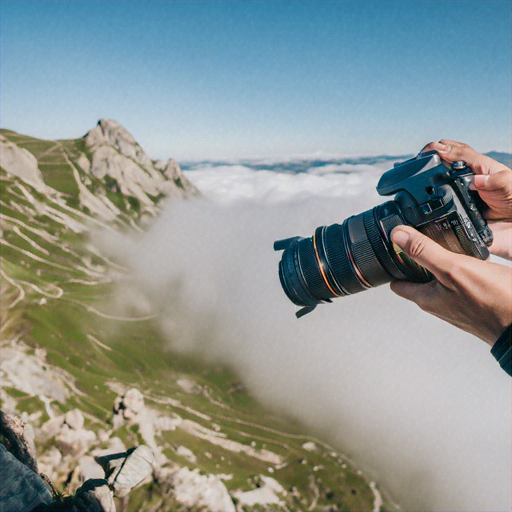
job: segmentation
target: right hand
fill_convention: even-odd
[[[489,209],[484,213],[484,217],[489,221],[489,225],[493,232],[494,240],[490,248],[491,253],[507,259],[512,260],[512,170],[500,163],[488,157],[477,152],[467,144],[445,139],[438,142],[432,142],[423,147],[422,152],[436,150],[443,161],[450,162],[461,160],[466,162],[475,175],[471,187],[478,192],[483,201],[488,205]]]

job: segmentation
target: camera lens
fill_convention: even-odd
[[[341,224],[318,227],[311,238],[297,238],[276,242],[274,246],[276,250],[284,250],[279,267],[279,275],[282,286],[287,296],[294,304],[305,307],[310,310],[320,303],[329,302],[334,298],[353,294],[398,279],[427,280],[427,274],[422,268],[414,264],[389,240],[389,234],[395,226],[405,224],[398,206],[393,200],[347,219]]]

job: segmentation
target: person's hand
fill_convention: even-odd
[[[423,147],[422,152],[436,150],[443,160],[449,163],[460,160],[464,160],[474,173],[472,188],[477,191],[484,202],[488,205],[489,209],[484,213],[484,217],[488,220],[494,236],[494,241],[490,248],[491,253],[512,260],[512,171],[504,165],[488,157],[477,152],[466,144],[442,138],[441,142],[432,142]]]
[[[428,270],[435,276],[435,280],[427,283],[415,283],[404,281],[392,281],[391,290],[398,295],[414,302],[423,310],[436,316],[465,331],[475,335],[486,342],[492,347],[501,334],[512,322],[512,268],[448,251],[426,236],[409,226],[398,226],[391,233],[392,241],[402,249],[406,255]]]

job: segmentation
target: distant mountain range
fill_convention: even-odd
[[[163,199],[181,200],[200,195],[174,160],[152,161],[126,129],[114,121],[102,120],[82,138],[70,140],[43,140],[1,129],[1,229],[2,249],[1,282],[1,409],[22,414],[35,427],[40,470],[52,477],[60,491],[72,492],[85,478],[98,477],[98,467],[90,455],[118,452],[141,442],[151,447],[157,456],[152,475],[123,502],[121,510],[158,511],[202,510],[219,512],[269,510],[392,511],[398,508],[343,455],[300,427],[263,409],[246,391],[238,378],[220,365],[209,365],[165,349],[158,323],[158,312],[143,312],[140,308],[119,312],[115,308],[120,282],[128,286],[130,278],[126,269],[106,255],[92,233],[98,230],[108,234],[144,231],[159,214]],[[298,172],[299,167],[289,164],[282,171]]]
[[[213,168],[218,167],[231,166],[236,164],[241,165],[255,171],[268,170],[275,172],[294,174],[309,172],[313,169],[320,171],[328,166],[359,165],[365,165],[372,166],[382,164],[389,162],[391,167],[392,163],[405,160],[413,157],[413,154],[406,154],[402,155],[385,155],[354,157],[310,158],[283,159],[281,162],[278,158],[274,160],[268,159],[261,160],[255,159],[242,159],[234,161],[226,160],[205,160],[198,162],[184,162],[181,166],[183,170],[188,171],[207,166]],[[509,167],[512,165],[512,155],[508,153],[492,151],[485,154],[488,156],[500,162]],[[350,171],[334,171],[337,172],[358,172],[354,170]]]

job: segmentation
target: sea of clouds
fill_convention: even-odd
[[[161,312],[161,327],[173,349],[198,354],[207,359],[231,365],[249,389],[263,403],[296,418],[308,428],[349,455],[406,510],[463,511],[505,511],[511,507],[511,379],[498,366],[485,343],[423,312],[413,304],[394,295],[386,285],[318,307],[314,312],[297,321],[294,307],[282,291],[276,270],[281,255],[271,249],[275,240],[297,235],[310,236],[316,227],[337,222],[383,202],[374,189],[381,173],[392,166],[392,157],[373,159],[334,159],[329,161],[205,162],[187,166],[186,175],[204,193],[204,199],[179,202],[169,201],[148,232],[136,239],[110,240],[133,270],[134,282],[150,303]]]

